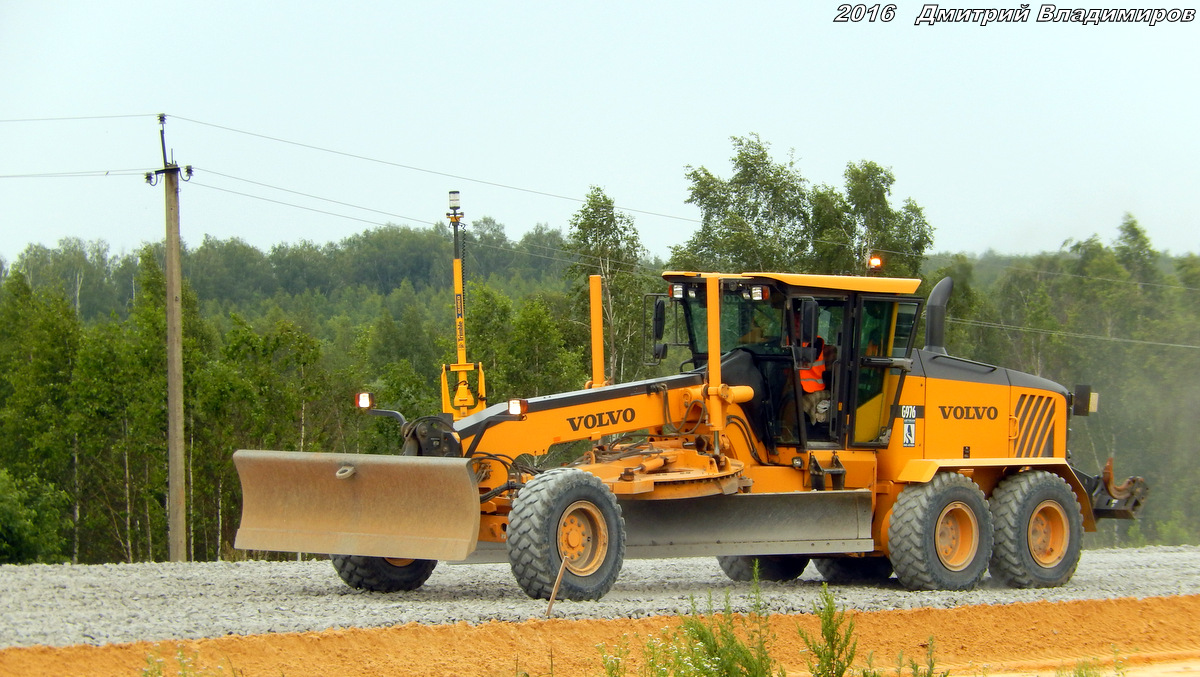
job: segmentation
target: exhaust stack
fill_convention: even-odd
[[[945,329],[946,307],[953,288],[953,279],[946,276],[935,285],[928,298],[926,309],[926,328],[925,351],[944,355],[948,352],[945,347]]]

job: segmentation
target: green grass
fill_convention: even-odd
[[[723,612],[713,613],[710,595],[707,614],[698,613],[693,601],[691,614],[674,630],[664,629],[660,636],[647,639],[641,643],[641,660],[639,665],[632,661],[628,639],[613,648],[603,643],[598,646],[605,677],[697,677],[702,676],[772,677],[785,675],[784,667],[770,654],[769,646],[773,639],[769,626],[770,616],[762,596],[756,570],[750,593],[750,612],[744,615],[734,615],[727,593]],[[814,636],[796,627],[806,647],[803,656],[813,677],[881,677],[884,673],[874,668],[873,657],[869,656],[865,667],[853,667],[857,651],[853,622],[844,609],[838,609],[833,595],[823,583],[819,600],[813,604],[813,613],[820,619],[820,631]],[[902,653],[897,660],[896,676],[903,677],[906,666],[914,677],[947,677],[948,672],[935,673],[934,642],[931,636],[924,666],[911,659],[906,665]]]
[[[773,638],[769,629],[769,616],[756,576],[751,589],[750,612],[744,615],[734,614],[728,593],[722,612],[714,612],[710,595],[707,613],[699,613],[693,600],[691,614],[674,630],[664,629],[660,636],[646,639],[641,646],[642,663],[634,674],[627,641],[613,648],[601,643],[597,648],[601,651],[601,663],[606,677],[683,677],[719,676],[738,677],[784,677],[785,671],[770,655],[768,647]]]
[[[190,656],[181,649],[177,649],[173,660],[165,658],[160,654],[151,653],[146,655],[146,665],[141,672],[141,677],[243,677],[244,673],[234,667],[227,658],[228,672],[225,666],[219,665],[214,668],[195,668],[199,658],[198,652],[193,652]]]
[[[1056,677],[1104,677],[1104,673],[1096,661],[1086,660],[1077,662],[1073,668],[1060,668],[1055,671]],[[1113,645],[1113,660],[1112,673],[1113,677],[1124,677],[1127,672],[1124,659],[1120,657],[1119,650]]]

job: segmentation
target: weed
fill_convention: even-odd
[[[693,600],[691,614],[684,618],[679,628],[672,632],[665,629],[660,637],[647,639],[642,646],[642,663],[638,677],[689,677],[696,676],[781,677],[785,674],[782,666],[777,666],[767,649],[772,638],[769,628],[769,619],[756,574],[752,583],[750,613],[735,616],[727,593],[723,610],[715,613],[710,595],[706,614],[699,613]],[[623,641],[616,647],[599,646],[604,674],[608,677],[624,677],[629,667],[629,648]]]
[[[883,677],[884,673],[881,671],[876,669],[874,665],[874,656],[873,652],[868,654],[866,665],[865,667],[861,668],[861,677]]]
[[[244,673],[233,667],[231,661],[226,660],[229,664],[229,672],[225,672],[225,667],[218,665],[215,669],[195,667],[199,657],[198,652],[194,652],[190,655],[186,654],[182,648],[177,648],[174,658],[174,672],[170,667],[167,660],[160,655],[146,654],[146,667],[142,668],[141,677],[226,677],[242,677]]]
[[[921,666],[916,659],[910,658],[907,664],[904,661],[904,657],[903,652],[900,652],[897,661],[896,673],[897,677],[903,677],[905,666],[910,669],[912,677],[948,677],[950,671],[944,671],[940,673],[935,673],[935,661],[934,657],[935,649],[935,643],[934,639],[931,635],[928,641],[926,655],[926,662],[925,666]]]
[[[628,636],[621,638],[620,644],[612,649],[613,653],[606,653],[607,645],[603,644],[596,645],[596,648],[600,651],[602,665],[605,677],[625,677],[629,653],[628,642]]]
[[[811,636],[801,628],[798,631],[807,648],[806,662],[813,677],[842,677],[851,668],[857,649],[857,641],[852,638],[854,627],[854,619],[847,619],[845,610],[837,611],[833,595],[829,592],[827,584],[822,583],[819,603],[813,602],[813,613],[819,617],[821,626],[819,639]]]
[[[1125,677],[1127,671],[1124,659],[1119,656],[1119,651],[1115,645],[1112,645],[1113,661],[1113,668],[1115,677]]]
[[[926,664],[924,668],[920,667],[917,663],[915,659],[909,661],[913,677],[948,677],[950,671],[945,671],[938,673],[934,673],[935,665],[934,655],[935,653],[935,639],[930,635],[928,642],[926,657]]]
[[[768,646],[772,641],[766,604],[763,599],[756,569],[752,582],[750,612],[742,616],[734,615],[727,592],[723,612],[714,612],[710,594],[707,614],[698,613],[693,599],[691,613],[674,632],[665,628],[660,636],[645,640],[641,647],[642,661],[636,677],[691,677],[695,676],[782,677],[785,670],[769,655]],[[863,677],[884,677],[884,672],[875,668],[873,655],[869,655],[866,666],[856,671],[852,666],[857,652],[857,641],[853,638],[854,623],[845,610],[838,610],[833,595],[823,583],[819,601],[813,604],[813,611],[820,621],[821,628],[818,636],[811,636],[801,629],[797,629],[806,646],[805,657],[813,677],[848,677],[857,673]],[[598,645],[605,677],[626,677],[631,668],[629,642],[625,638],[616,646]],[[906,663],[902,651],[897,658],[896,677],[905,677],[906,668],[913,677],[948,677],[949,671],[935,672],[935,641],[930,637],[927,646],[925,666],[912,659]]]
[[[1102,673],[1097,665],[1091,661],[1079,661],[1072,669],[1064,668],[1056,669],[1055,673],[1056,677],[1102,677]]]

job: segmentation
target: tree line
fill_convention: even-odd
[[[1092,473],[1112,453],[1119,469],[1144,473],[1154,490],[1141,524],[1106,527],[1097,543],[1195,542],[1198,530],[1183,517],[1200,508],[1200,483],[1189,457],[1200,423],[1188,412],[1200,393],[1191,375],[1200,364],[1199,258],[1158,253],[1131,215],[1107,244],[1098,236],[1033,256],[972,255],[930,256],[934,232],[916,201],[892,199],[893,172],[870,161],[848,164],[842,186],[811,185],[792,159],[774,159],[768,144],[754,135],[736,138],[728,173],[688,167],[689,201],[701,210],[701,226],[663,260],[648,256],[633,221],[600,188],[592,188],[564,231],[541,223],[514,241],[494,219],[483,217],[466,227],[468,357],[485,365],[491,401],[577,389],[589,378],[586,276],[603,274],[607,376],[618,383],[662,372],[644,364],[641,295],[662,290],[662,269],[795,271],[862,274],[868,253],[883,252],[886,275],[956,280],[948,342],[952,353],[1041,375],[1065,384],[1088,383],[1103,394],[1102,414],[1075,422],[1070,440],[1078,465]],[[238,447],[395,454],[396,426],[354,410],[353,393],[369,388],[386,407],[421,416],[440,410],[439,365],[452,361],[451,232],[445,223],[425,227],[389,226],[367,230],[335,243],[279,244],[266,253],[240,240],[207,238],[183,253],[185,406],[189,556],[200,561],[229,557],[241,499],[230,455]],[[53,248],[31,245],[10,265],[0,265],[0,562],[60,561],[91,562],[160,560],[166,557],[166,415],[164,286],[161,243],[113,256],[104,242],[66,239]]]

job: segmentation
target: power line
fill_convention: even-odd
[[[1190,291],[1200,291],[1200,288],[1162,283],[1141,282],[1136,280],[1123,280],[1082,275],[1068,272],[1041,270],[1023,266],[997,265],[1000,269],[1044,275],[1068,277],[1089,280],[1170,289],[1176,289]],[[951,260],[957,255],[951,254],[931,254],[924,257],[931,259]],[[979,259],[975,259],[972,263],[973,268]]]
[[[329,198],[323,197],[300,191],[293,190],[265,183],[238,177],[208,169],[196,167],[197,171],[203,171],[210,174],[267,188],[330,203],[398,218],[420,223],[421,219],[354,204]],[[285,205],[296,206],[289,203],[278,202]]]
[[[383,227],[396,224],[384,223],[282,201],[201,183],[193,179],[188,183],[200,187],[276,204]],[[538,257],[569,264],[577,263],[579,259],[603,260],[603,257],[586,254],[574,254],[565,250],[539,245],[534,246],[558,253],[570,254],[578,258],[564,258],[508,247],[475,241],[471,243],[471,247],[481,247]],[[631,272],[647,272],[657,275],[661,270],[646,266],[640,263],[615,259],[611,261],[618,267],[618,271]],[[355,208],[390,215],[386,212],[288,190],[244,179],[238,179],[262,186]],[[216,174],[230,178],[237,178],[208,170],[204,170],[210,174]]]
[[[211,190],[218,191],[276,204],[341,218],[379,226],[385,226],[389,224],[337,213],[273,199],[241,192],[197,182],[193,179],[189,184]]]
[[[0,175],[0,179],[45,178],[91,178],[95,177],[143,175],[147,171],[154,170],[140,169],[133,169],[95,170],[54,172],[32,173],[5,175]]]
[[[992,322],[954,318],[947,318],[948,322],[970,326],[1072,338],[1164,347],[1200,349],[1197,345],[1170,343],[1102,336],[1072,332],[1024,327]],[[198,182],[193,179],[191,185],[303,210],[384,227],[389,224],[291,203]],[[566,258],[528,251],[528,245],[525,250],[474,241],[473,245],[537,257],[564,263],[576,263],[580,259],[604,260],[601,256],[569,252],[565,250],[538,244],[531,245],[555,253],[570,254],[577,258]],[[207,173],[301,196],[385,215],[409,219],[409,217],[279,187],[206,169]],[[141,175],[145,170],[140,169],[96,170],[92,171],[0,176],[0,178],[30,178],[96,176],[120,175],[124,176]],[[662,273],[662,270],[646,266],[639,262],[613,261],[628,272]],[[1088,279],[1105,280],[1105,278],[1090,278],[1086,276],[1072,275]],[[827,242],[833,244],[851,245],[843,243]]]
[[[1058,330],[1043,329],[1028,327],[1022,327],[987,321],[952,318],[947,317],[947,321],[953,323],[980,327],[1064,337],[1132,344],[1164,347],[1200,349],[1200,345],[1182,344],[1103,336]]]
[[[123,115],[76,116],[58,117],[31,118],[13,119],[0,119],[0,123],[32,123],[43,122],[76,121],[114,119],[148,117],[156,117],[157,114],[127,114]]]
[[[307,193],[235,176],[204,168],[194,168],[198,171],[275,190],[330,203],[420,223],[419,219]],[[282,201],[201,183],[193,179],[190,183],[206,188],[304,210],[358,221],[374,225],[384,226],[388,224],[317,209]],[[502,251],[521,253],[566,263],[578,263],[578,259],[591,260],[597,262],[604,260],[604,257],[587,254],[572,254],[576,259],[562,258],[476,241],[471,246],[480,246]],[[610,260],[627,272],[643,271],[660,274],[661,270],[645,266],[638,262]],[[565,250],[534,244],[534,246],[558,253],[570,253]]]
[[[316,200],[404,220],[406,225],[429,225],[426,221],[418,218],[325,197],[232,175],[206,168],[197,168],[209,174]],[[0,175],[0,179],[57,178],[99,178],[111,176],[140,176],[153,169],[139,168],[126,169],[90,170]],[[1193,291],[1200,291],[1198,288],[1160,283],[1144,283],[1132,280],[1117,280],[1056,271],[1037,270],[1026,267],[1002,265],[1001,269],[1045,275],[1071,277],[1080,279]],[[280,205],[385,227],[388,223],[369,220],[223,188],[193,181],[193,185]],[[855,244],[812,238],[811,242],[854,249]],[[637,263],[617,262],[632,271],[638,269],[654,272],[662,272]],[[924,258],[952,260],[955,254],[924,254]],[[911,255],[913,253],[882,249],[873,249],[883,253],[902,255]],[[582,254],[581,257],[599,260],[603,258]],[[506,248],[476,242],[479,246],[487,246],[502,249]]]
[[[586,200],[543,191],[463,176],[286,139],[180,116],[170,116],[186,122],[290,145],[365,161],[501,188],[581,203]],[[393,217],[416,223],[427,223],[420,219],[271,185],[210,170],[205,170],[215,175],[309,198]],[[1065,272],[1038,270],[1017,266],[999,266],[1004,269],[1106,282],[1191,291],[1200,291],[1200,289],[1178,285],[1094,277]],[[143,169],[128,170],[105,170],[85,172],[59,172],[0,175],[0,178],[18,179],[25,178],[66,178],[108,176],[120,176],[145,173]],[[378,222],[344,215],[203,184],[196,183],[203,187],[286,206],[376,225],[387,225]],[[8,123],[70,121],[154,117],[158,114],[130,114],[124,115],[55,117],[0,120]],[[614,209],[693,223],[702,223],[702,220],[614,205]],[[811,243],[854,249],[856,244],[812,238]],[[953,260],[953,254],[925,254],[924,258]],[[910,252],[876,249],[884,253],[899,255],[914,255]],[[636,268],[640,264],[629,264]]]
[[[471,248],[481,247],[538,257],[569,264],[581,263],[580,259],[591,260],[597,263],[606,260],[605,257],[587,254],[578,254],[565,250],[539,245],[534,245],[553,252],[572,255],[578,258],[567,258],[557,257],[547,254],[542,254],[526,250],[524,251],[511,247],[506,247],[476,241],[470,243]],[[660,274],[663,270],[643,265],[639,262],[630,262],[626,260],[607,259],[614,267],[614,272],[626,272],[630,273],[645,272]]]
[[[339,150],[262,134],[179,116],[170,116],[176,119],[221,130],[294,146],[360,160],[474,183],[583,204],[584,199],[492,181],[463,176]],[[616,206],[619,210],[646,215],[689,222],[700,222],[696,219],[632,208]]]
[[[334,204],[402,219],[411,222],[404,225],[423,224],[422,220],[417,218],[315,195],[227,174],[206,168],[207,173],[226,178]],[[204,184],[195,183],[203,187],[277,204],[381,226],[388,224],[307,207]],[[1092,277],[1068,273],[1048,271],[1036,271],[1016,266],[1001,266],[1007,269],[1073,277],[1083,279],[1133,284],[1140,284],[1135,281],[1119,280]],[[661,274],[661,270],[647,267],[638,262],[618,261],[617,265],[622,266],[627,272],[642,271]],[[811,242],[837,246],[847,248],[854,248],[855,244],[812,238]],[[475,241],[474,245],[515,252],[520,250]],[[1150,286],[1198,291],[1193,288],[1175,285],[1144,283]],[[882,249],[874,249],[873,251],[901,255],[911,255],[913,253]],[[579,258],[601,261],[603,257],[585,254],[576,254]],[[924,257],[948,259],[953,255],[933,254]],[[545,258],[573,263],[577,261],[546,256]]]

